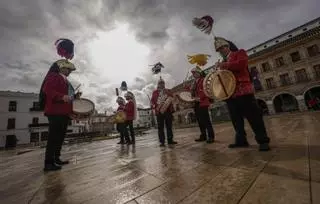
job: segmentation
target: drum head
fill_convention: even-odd
[[[182,101],[186,102],[190,102],[191,103],[195,101],[192,97],[191,94],[191,92],[184,91],[179,93],[179,97]]]
[[[205,78],[203,84],[204,88],[204,92],[207,96],[211,98],[215,98],[219,100],[225,100],[232,96],[235,90],[236,86],[236,81],[234,76],[233,73],[227,70],[218,70],[218,71],[208,74]]]
[[[73,112],[77,114],[86,114],[90,113],[94,111],[94,103],[91,101],[87,99],[81,98],[83,99],[75,99],[73,102]]]

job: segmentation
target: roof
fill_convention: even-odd
[[[34,98],[38,98],[38,94],[34,93],[29,93],[17,91],[16,92],[14,91],[0,91],[0,96],[9,97],[25,97]]]
[[[272,49],[290,44],[306,38],[312,36],[319,34],[320,24],[320,17],[310,21],[305,24],[293,29],[278,36],[262,43],[255,46],[254,47],[247,50],[249,57],[254,57],[261,54],[269,51]]]

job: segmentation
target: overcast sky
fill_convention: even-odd
[[[111,107],[115,108],[115,88],[120,86],[122,81],[127,81],[129,89],[135,93],[138,103],[143,106],[148,106],[148,97],[154,88],[159,76],[153,76],[149,65],[161,61],[165,67],[162,76],[166,81],[169,88],[181,82],[192,66],[188,64],[186,54],[204,53],[213,55],[209,63],[214,63],[218,58],[213,49],[212,37],[207,36],[192,26],[192,18],[210,14],[215,20],[214,31],[217,36],[222,36],[232,41],[240,48],[248,49],[256,45],[318,17],[320,5],[319,0],[269,0],[265,1],[249,0],[138,0],[14,0],[5,0],[0,2],[0,28],[1,32],[0,43],[0,90],[6,90],[32,92],[38,93],[43,78],[52,63],[59,58],[56,53],[54,42],[59,38],[69,38],[75,42],[75,58],[71,61],[77,66],[77,71],[71,74],[70,78],[74,86],[82,83],[83,96],[93,100],[100,111],[107,110]]]

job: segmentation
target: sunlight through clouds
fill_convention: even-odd
[[[101,32],[97,33],[97,37],[88,45],[89,49],[88,54],[90,57],[91,63],[94,67],[95,71],[99,73],[101,77],[105,77],[107,79],[112,83],[119,83],[124,80],[129,81],[133,81],[135,77],[141,75],[145,71],[148,66],[148,60],[150,49],[146,46],[136,41],[133,33],[129,29],[129,25],[117,23],[114,30],[107,32]]]

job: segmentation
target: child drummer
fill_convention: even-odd
[[[122,122],[124,123],[117,123],[116,126],[117,130],[120,134],[120,142],[117,143],[119,144],[123,144],[127,143],[129,144],[131,143],[128,135],[127,125],[126,122]],[[124,113],[125,109],[125,101],[122,97],[118,97],[116,102],[117,102],[119,106],[118,107],[117,112],[123,111]]]

